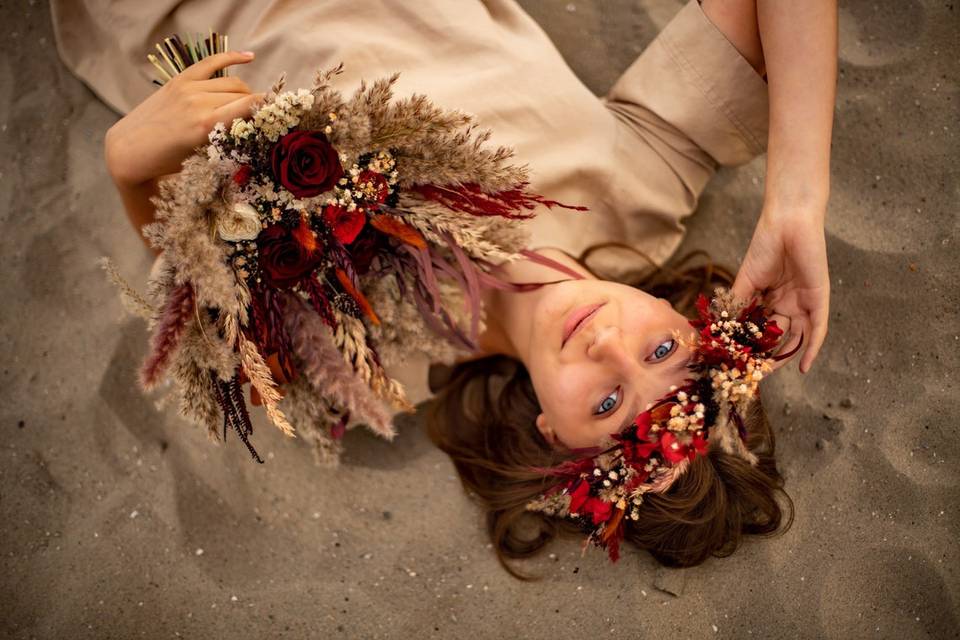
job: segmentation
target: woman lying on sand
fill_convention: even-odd
[[[110,50],[92,51],[66,27],[93,20],[80,4],[54,3],[63,58],[107,101],[127,115],[108,131],[105,158],[132,222],[138,229],[153,219],[152,196],[161,177],[174,172],[215,123],[245,116],[262,96],[249,88],[269,86],[278,69],[312,69],[346,61],[346,81],[403,72],[397,89],[426,93],[437,104],[470,112],[531,167],[535,190],[552,199],[588,206],[591,212],[551,211],[529,222],[535,249],[568,268],[564,274],[531,260],[503,265],[500,275],[511,281],[553,283],[528,292],[485,292],[486,329],[474,358],[460,362],[440,388],[430,418],[430,436],[453,460],[465,485],[487,510],[492,538],[501,559],[534,555],[556,535],[561,518],[530,508],[549,484],[539,470],[576,451],[596,447],[631,424],[639,413],[689,376],[692,303],[696,293],[729,279],[723,270],[685,260],[663,269],[626,257],[644,255],[657,265],[670,258],[682,235],[681,219],[695,209],[697,198],[719,165],[738,165],[767,150],[763,211],[731,291],[744,300],[758,292],[788,335],[780,352],[804,343],[799,369],[809,371],[827,331],[829,287],[823,227],[829,188],[829,162],[836,69],[836,6],[832,1],[791,3],[744,0],[693,0],[678,13],[604,98],[597,99],[578,81],[541,30],[512,0],[433,1],[424,4],[335,2],[288,7],[264,1],[248,3],[225,18],[211,3],[183,2],[177,10],[161,14],[141,3],[109,8],[131,28]],[[758,457],[756,466],[713,443],[667,486],[649,494],[625,525],[625,537],[668,565],[692,565],[734,551],[744,534],[771,534],[790,525],[780,503],[789,503],[774,458],[774,436],[758,404],[744,415],[747,447]],[[231,52],[215,55],[148,97],[137,71],[141,58],[156,36],[211,21],[258,55]],[[396,375],[408,383],[416,401],[425,398],[426,362],[413,360]],[[605,280],[585,265],[613,243],[620,248]],[[214,71],[232,65],[244,78],[210,78]]]

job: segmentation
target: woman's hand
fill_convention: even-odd
[[[225,52],[208,57],[192,65],[170,80],[109,129],[105,139],[105,156],[108,169],[117,187],[132,187],[144,184],[161,176],[179,172],[182,163],[197,146],[206,142],[208,134],[217,122],[231,123],[234,118],[249,116],[252,106],[262,99],[264,94],[252,92],[242,80],[232,77],[210,78],[215,72],[231,65],[249,63],[254,57],[251,52]]]
[[[732,291],[740,298],[749,298],[759,291],[781,326],[791,334],[783,348],[789,350],[796,346],[802,333],[805,346],[799,366],[802,373],[809,371],[825,339],[829,314],[829,282],[824,233],[824,220],[830,188],[830,153],[837,71],[837,0],[810,0],[803,2],[781,2],[777,0],[757,0],[757,18],[769,88],[770,120],[763,210]]]
[[[774,318],[789,335],[779,352],[784,353],[796,347],[802,333],[805,346],[800,364],[800,371],[806,374],[817,356],[827,332],[830,287],[824,233],[824,207],[814,207],[785,210],[765,207],[757,224],[750,244],[732,289],[733,294],[741,299],[748,299],[760,292],[765,305],[774,312]]]

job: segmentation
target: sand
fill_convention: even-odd
[[[133,374],[145,350],[145,326],[125,314],[94,262],[108,252],[138,284],[144,283],[150,257],[129,228],[103,168],[102,135],[117,118],[63,67],[56,55],[47,5],[26,0],[0,4],[0,220],[0,339],[3,353],[0,413],[0,636],[15,638],[253,637],[444,638],[724,637],[729,638],[956,638],[960,592],[957,414],[960,341],[958,202],[958,12],[955,2],[842,2],[841,54],[828,240],[833,292],[830,337],[812,374],[782,371],[764,389],[797,519],[785,537],[747,544],[733,556],[680,572],[661,572],[648,556],[630,549],[613,569],[598,550],[581,557],[578,540],[563,541],[526,567],[545,577],[537,583],[520,583],[500,569],[485,538],[479,512],[463,495],[449,462],[428,443],[416,419],[405,421],[393,446],[353,431],[340,469],[317,468],[308,449],[258,422],[257,445],[269,462],[254,466],[234,439],[222,447],[136,391]],[[674,0],[605,0],[599,3],[525,0],[523,4],[547,28],[577,72],[596,92],[604,91],[680,5]],[[762,198],[763,160],[718,175],[692,219],[685,248],[707,247],[733,265],[746,247]]]

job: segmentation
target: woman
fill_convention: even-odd
[[[466,410],[468,382],[491,376],[490,359],[464,363],[441,399],[444,419],[433,424],[434,439],[453,457],[465,481],[487,505],[498,547],[504,555],[521,555],[540,548],[552,529],[521,542],[514,529],[532,488],[517,479],[530,464],[563,450],[595,444],[684,376],[684,349],[669,336],[686,322],[674,308],[635,288],[599,280],[566,253],[575,255],[598,243],[619,241],[661,263],[674,251],[682,235],[681,219],[695,208],[697,197],[718,165],[742,164],[768,147],[764,208],[732,291],[743,299],[761,291],[795,341],[805,336],[800,371],[808,372],[825,337],[829,293],[823,227],[829,184],[829,151],[835,90],[836,10],[833,2],[769,3],[764,0],[704,0],[686,5],[603,99],[597,100],[574,76],[538,26],[510,0],[419,3],[414,11],[404,3],[245,4],[222,10],[187,2],[172,10],[141,5],[95,7],[88,3],[54,3],[58,45],[66,62],[117,110],[130,113],[107,132],[106,161],[131,219],[138,228],[152,220],[151,196],[160,177],[173,172],[214,123],[246,115],[259,98],[249,87],[267,88],[281,68],[289,71],[290,86],[306,86],[311,70],[346,61],[346,83],[402,71],[398,92],[426,92],[435,103],[471,112],[531,168],[534,190],[553,199],[589,206],[591,213],[549,212],[530,222],[534,247],[556,247],[547,254],[583,275],[525,294],[489,293],[485,301],[488,325],[479,355],[510,359],[515,373],[478,419]],[[691,564],[736,546],[740,533],[777,530],[781,517],[774,497],[779,488],[769,427],[756,427],[749,443],[769,453],[753,474],[715,452],[702,459],[670,495],[649,503],[647,516],[629,537],[670,563]],[[150,96],[141,56],[159,36],[211,23],[258,54],[225,53],[198,64]],[[556,281],[557,273],[523,261],[503,267],[503,275],[513,280]],[[410,386],[414,400],[424,398],[425,362],[395,373]],[[124,24],[117,40],[87,37],[97,28],[91,16]],[[242,78],[209,79],[215,70],[231,65]]]

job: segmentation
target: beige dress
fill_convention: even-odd
[[[684,234],[681,220],[694,210],[698,196],[718,165],[738,165],[763,152],[767,140],[767,84],[704,15],[696,0],[688,2],[603,98],[598,98],[576,77],[541,28],[512,0],[365,0],[212,2],[208,0],[51,0],[58,49],[66,65],[115,110],[125,114],[153,91],[153,69],[144,57],[165,35],[213,29],[229,35],[231,48],[256,51],[256,61],[230,70],[256,90],[266,90],[283,71],[289,88],[310,87],[314,70],[345,63],[345,72],[335,82],[349,92],[363,79],[371,80],[400,71],[397,94],[425,93],[437,104],[473,113],[482,125],[493,129],[493,142],[513,146],[520,161],[530,166],[533,190],[553,200],[588,206],[590,214],[554,209],[529,221],[534,246],[556,246],[575,254],[598,242],[617,241],[629,243],[659,262],[669,258]],[[407,384],[413,400],[427,398],[425,361],[393,373]]]

